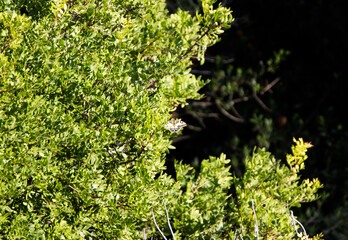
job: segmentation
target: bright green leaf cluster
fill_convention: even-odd
[[[301,170],[304,169],[304,162],[307,158],[307,157],[306,153],[308,148],[312,147],[313,146],[309,143],[305,143],[304,144],[303,139],[300,138],[299,140],[294,139],[294,143],[295,141],[296,145],[292,146],[292,155],[290,155],[290,154],[286,156],[287,163],[288,163],[292,171],[292,172],[297,173]]]
[[[176,164],[176,177],[182,191],[180,191],[176,197],[177,202],[173,207],[173,216],[179,216],[174,219],[174,226],[185,234],[184,238],[191,239],[197,239],[201,237],[208,237],[210,236],[221,237],[226,228],[224,222],[225,215],[227,214],[226,204],[228,200],[228,190],[231,186],[231,182],[232,178],[228,167],[225,166],[230,162],[223,153],[219,158],[211,157],[207,160],[202,161],[199,175],[195,178],[195,172],[193,168],[186,165]]]
[[[237,214],[233,217],[238,224],[239,229],[244,228],[244,236],[252,236],[257,227],[260,238],[275,239],[290,239],[295,236],[296,230],[299,226],[293,226],[293,221],[290,214],[291,207],[300,207],[301,203],[313,201],[319,197],[315,194],[322,186],[317,178],[312,180],[307,179],[300,183],[300,177],[293,170],[294,166],[304,165],[303,161],[307,158],[306,151],[312,144],[304,143],[302,139],[298,140],[294,139],[295,144],[292,148],[293,154],[287,155],[287,159],[301,159],[301,162],[291,163],[289,168],[276,159],[263,149],[258,149],[251,158],[245,160],[246,168],[244,176],[241,178],[234,177],[234,182],[236,189],[236,199],[232,202],[231,207]],[[255,226],[255,218],[257,218],[258,226]],[[253,213],[253,203],[256,215]]]

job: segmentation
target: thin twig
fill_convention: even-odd
[[[156,228],[160,233],[165,240],[167,240],[167,238],[165,237],[163,233],[158,226],[156,222],[154,214],[152,208],[151,211],[154,223],[156,227]]]
[[[121,26],[121,23],[120,23],[116,25],[111,29],[111,33],[107,35],[105,35],[103,36],[103,40],[105,40],[108,36],[112,35],[117,28]],[[124,15],[123,14],[124,19],[128,13],[136,9],[141,8],[146,8],[144,7],[133,7],[131,8],[125,9],[126,11]]]
[[[190,200],[193,200],[194,196],[194,195],[198,190],[201,186],[200,184],[202,179],[203,178],[200,178],[197,185],[192,193],[192,198],[191,196]]]
[[[234,106],[233,104],[231,107],[232,112],[238,117],[242,119],[244,118],[239,114],[239,113]]]
[[[9,44],[10,43],[6,42],[3,47],[1,51],[2,54],[7,46],[8,48],[9,46]]]
[[[108,153],[116,163],[118,165],[127,164],[132,162],[135,161],[137,156],[136,156],[132,159],[128,161],[122,162],[121,162],[117,160],[116,159],[113,155],[112,153],[115,151],[112,151],[108,150]],[[143,148],[142,149],[143,151]]]
[[[235,61],[235,59],[233,58],[230,58],[226,59],[222,59],[218,61],[221,62],[223,64],[229,64]],[[215,63],[217,62],[216,57],[212,57],[206,56],[205,59],[206,62]]]
[[[192,75],[193,74],[204,75],[211,75],[212,73],[212,71],[208,70],[193,70],[195,69],[191,70]]]
[[[204,36],[208,34],[211,29],[210,26],[208,28],[195,43],[180,57],[176,63],[175,66],[190,52],[191,52],[194,47],[198,45],[198,43],[202,40]]]
[[[249,101],[250,97],[253,97],[251,96],[245,96],[243,97],[237,98],[232,100],[233,103],[237,103]]]
[[[241,232],[239,233],[237,229],[236,232],[234,235],[234,239],[232,240],[236,240],[238,236],[241,240],[243,240],[243,239],[242,235],[241,235],[243,231],[243,227],[241,227]]]
[[[279,76],[278,78],[274,79],[271,83],[267,84],[264,89],[261,90],[260,93],[262,95],[268,91],[276,84],[280,81],[280,80]]]
[[[142,142],[141,145],[142,143],[142,148],[140,150],[139,154],[137,154],[137,155],[133,157],[134,158],[128,161],[122,162],[121,162],[115,159],[115,157],[113,155],[114,151],[107,150],[108,153],[112,158],[118,165],[131,163],[132,162],[136,161],[138,157],[142,154],[145,149],[145,146]],[[154,134],[154,131],[148,141],[149,142],[151,140]],[[118,153],[117,150],[116,153]]]
[[[69,187],[78,193],[80,193],[80,191],[79,191],[70,185],[67,186]]]
[[[56,36],[55,39],[56,40],[63,35],[64,35],[64,33],[69,29],[67,28],[71,27],[72,22],[76,20],[79,15],[80,14],[74,14],[72,18],[68,25],[63,29],[61,31],[59,35],[60,36]]]
[[[217,102],[216,101],[216,106],[217,106],[221,113],[230,119],[236,122],[242,123],[243,122],[245,121],[243,120],[245,119],[234,116],[226,110]]]
[[[234,103],[245,102],[250,100],[250,98],[255,98],[255,99],[263,108],[268,109],[267,111],[269,111],[269,108],[264,104],[256,94],[255,91],[252,95],[248,96],[246,96],[238,98],[232,100]],[[259,94],[262,95],[263,95],[267,92],[271,90],[271,89],[275,84],[279,82],[280,78],[277,78],[272,81],[272,82],[268,84],[261,90]]]
[[[152,40],[141,52],[140,50],[140,54],[143,54],[145,50],[156,42],[160,37],[159,35],[158,38],[157,36],[154,40],[153,38],[153,42]]]
[[[212,105],[213,105],[213,103],[208,101],[205,102],[201,101],[195,101],[189,104],[195,107],[208,107]]]
[[[297,235],[299,235],[298,231],[297,231],[295,223],[299,224],[303,231],[305,235],[306,239],[308,239],[308,237],[306,231],[304,227],[299,221],[294,218],[293,211],[290,211],[292,223],[295,229]]]
[[[255,220],[255,236],[257,239],[258,240],[259,238],[258,226],[256,214],[254,207],[253,199],[251,199],[252,203],[252,208]]]
[[[198,44],[203,38],[203,37],[207,35],[211,29],[211,26],[208,27],[208,28],[200,37],[184,54],[180,57],[174,65],[175,66],[181,61],[189,54],[187,53],[190,53],[194,47],[198,45]],[[146,86],[146,90],[147,89],[157,82],[158,80],[156,79],[154,80]],[[169,66],[168,66],[162,71],[165,72],[166,72],[166,71]]]
[[[265,105],[262,100],[258,97],[256,92],[253,93],[253,98],[255,99],[257,103],[259,103],[260,106],[265,110],[269,112],[272,112],[272,110]]]
[[[163,201],[163,205],[164,205],[167,218],[168,225],[169,227],[174,240],[176,240],[175,236],[171,227],[169,217],[165,203],[164,199]]]

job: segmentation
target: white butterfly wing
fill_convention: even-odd
[[[172,119],[164,125],[165,128],[171,132],[177,132],[182,128],[188,125],[184,122],[178,119]]]

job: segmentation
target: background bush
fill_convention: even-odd
[[[305,214],[299,217],[311,233],[323,231],[327,239],[346,239],[348,235],[347,228],[347,161],[345,161],[347,140],[347,122],[345,96],[347,89],[347,62],[345,58],[347,47],[345,27],[347,21],[345,12],[347,8],[343,1],[274,1],[234,0],[222,2],[233,10],[235,20],[231,27],[222,37],[222,41],[207,50],[205,66],[195,65],[192,71],[212,80],[210,84],[205,87],[204,92],[207,97],[199,102],[194,102],[180,112],[180,116],[193,127],[185,129],[184,136],[175,141],[176,150],[171,151],[169,162],[174,158],[182,159],[186,162],[199,163],[198,159],[206,158],[209,154],[225,152],[232,161],[232,168],[237,173],[243,173],[243,157],[246,149],[252,149],[254,145],[265,147],[282,159],[289,146],[288,139],[293,136],[302,137],[314,145],[309,154],[311,160],[304,172],[305,177],[318,177],[325,185],[326,196],[312,204],[306,204]],[[188,10],[200,7],[193,1],[168,1],[173,10],[178,6]],[[256,91],[258,99],[253,96]]]

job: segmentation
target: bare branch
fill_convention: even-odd
[[[290,211],[292,224],[294,226],[297,236],[299,236],[299,234],[296,228],[296,224],[295,223],[299,224],[303,231],[305,235],[306,239],[308,239],[308,236],[304,227],[299,221],[294,218],[293,211]]]
[[[276,84],[280,81],[280,80],[279,76],[278,78],[274,79],[271,83],[267,84],[265,88],[260,91],[261,96],[262,95],[268,91]]]
[[[67,186],[69,187],[78,193],[80,193],[80,191],[79,191],[70,185]]]
[[[160,233],[165,240],[167,240],[167,238],[165,237],[163,233],[158,226],[156,222],[154,214],[152,208],[151,211],[154,223],[156,227],[156,228]]]
[[[192,75],[193,74],[206,75],[211,75],[212,73],[212,71],[208,70],[191,70]]]
[[[226,110],[217,102],[216,103],[215,101],[216,105],[222,114],[224,115],[233,121],[241,123],[244,122],[244,119],[239,117],[234,116],[231,114]]]
[[[251,199],[252,203],[252,208],[255,220],[255,236],[257,239],[258,240],[259,238],[258,226],[256,214],[254,207],[254,204],[253,199]]]
[[[246,96],[238,98],[231,100],[235,103],[244,102],[248,101],[252,98],[254,98],[259,105],[264,109],[269,112],[273,111],[272,110],[264,104],[262,100],[258,97],[256,92],[255,92],[250,96]],[[270,91],[273,86],[279,82],[280,78],[277,78],[272,81],[272,82],[268,84],[260,91],[260,95],[264,95],[266,92]]]
[[[230,58],[226,59],[222,59],[219,61],[223,64],[229,64],[235,61],[235,59],[233,58]],[[215,63],[217,62],[216,57],[212,57],[206,56],[205,59],[206,62]]]
[[[269,112],[272,112],[272,110],[265,105],[261,99],[257,96],[256,92],[254,92],[253,97],[260,106],[265,110]]]
[[[165,208],[166,215],[168,224],[169,227],[174,240],[176,240],[175,236],[171,227],[168,213],[165,203],[164,199],[163,202],[163,204]]]
[[[213,103],[208,101],[205,102],[201,101],[195,101],[190,104],[191,105],[195,107],[208,107],[213,105]]]

